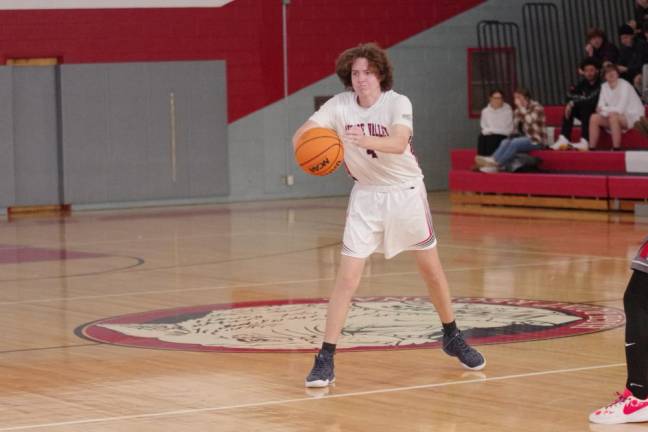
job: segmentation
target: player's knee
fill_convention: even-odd
[[[338,278],[338,289],[349,292],[354,292],[358,287],[360,282],[360,278],[354,275],[340,275]]]
[[[442,270],[436,266],[429,263],[421,266],[419,268],[421,275],[426,281],[434,283],[440,283],[443,278]]]

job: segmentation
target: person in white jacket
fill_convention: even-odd
[[[483,156],[490,156],[498,148],[499,144],[513,132],[513,112],[510,105],[504,102],[503,92],[498,89],[491,91],[489,98],[489,104],[482,110],[480,123],[481,131],[478,140],[477,154]]]
[[[632,85],[621,79],[618,67],[612,63],[604,67],[604,74],[606,82],[602,85],[597,108],[597,113],[592,115],[590,122],[590,150],[595,149],[599,139],[601,127],[606,128],[612,136],[613,150],[620,150],[622,134],[632,128],[645,114],[644,105]]]

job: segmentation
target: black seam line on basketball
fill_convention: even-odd
[[[335,135],[320,135],[310,138],[309,139],[302,142],[295,148],[295,153],[302,147],[306,144],[316,139],[323,138],[328,138],[336,140],[341,145],[341,141],[335,132]]]
[[[339,154],[340,154],[340,150],[338,150],[338,154],[336,155],[335,159],[337,162],[329,165],[328,170],[323,172],[322,174],[318,173],[318,175],[323,176],[327,176],[331,174],[336,171],[337,168],[341,165],[342,161],[338,160]]]
[[[101,345],[104,343],[88,339],[92,343],[77,344],[46,347],[27,348],[21,349],[10,350],[0,351],[0,354],[7,354],[24,352],[28,352],[39,351],[60,349],[77,348],[91,346]]]
[[[340,166],[341,162],[342,161],[338,160],[341,150],[342,146],[338,144],[338,152],[336,155],[334,160],[338,162],[337,163],[333,163],[329,165],[327,170],[321,173],[321,176],[327,176],[333,173]],[[328,151],[328,148],[327,150],[324,151]]]
[[[95,276],[119,272],[129,270],[141,266],[146,262],[143,258],[131,256],[109,255],[105,257],[113,257],[133,259],[137,263],[123,267],[118,267],[106,270],[95,272],[66,275],[53,276],[37,277],[29,277],[17,279],[0,279],[0,282],[11,282],[32,281],[43,280],[58,279],[69,278],[84,277]]]
[[[316,159],[329,150],[334,147],[340,147],[340,145],[339,144],[335,144],[328,147],[318,154],[310,159],[302,163],[300,163],[300,167],[302,167]],[[339,151],[338,154],[339,156]]]

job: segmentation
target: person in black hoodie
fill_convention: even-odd
[[[617,65],[621,73],[621,77],[632,84],[636,87],[641,87],[637,80],[641,78],[641,74],[643,65],[646,60],[646,43],[635,36],[634,31],[631,26],[627,24],[623,24],[619,29],[620,47]]]
[[[562,122],[561,133],[556,143],[550,147],[555,150],[563,150],[572,147],[577,149],[586,151],[589,147],[589,123],[591,115],[596,112],[602,81],[600,77],[600,65],[598,61],[592,57],[583,60],[580,65],[581,77],[577,83],[568,90],[567,97],[568,104],[565,107],[565,114]],[[571,144],[571,137],[574,119],[579,119],[582,125],[582,137],[579,143]]]
[[[592,28],[587,34],[587,44],[585,47],[585,51],[588,57],[593,57],[600,62],[601,66],[609,62],[616,64],[619,54],[618,48],[607,40],[607,37],[604,31],[598,28]]]

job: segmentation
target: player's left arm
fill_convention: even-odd
[[[385,153],[402,154],[406,151],[412,135],[411,128],[401,124],[396,124],[391,127],[390,136],[380,137],[368,136],[364,135],[361,129],[356,127],[352,128],[346,132],[343,138],[346,143],[353,144],[365,149],[377,151]]]

